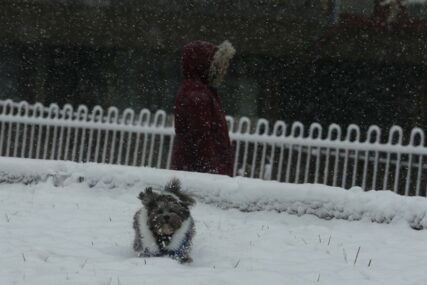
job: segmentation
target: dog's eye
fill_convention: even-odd
[[[161,209],[157,211],[157,215],[158,214],[162,215],[164,211]]]

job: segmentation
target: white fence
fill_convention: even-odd
[[[388,189],[404,195],[427,196],[427,152],[423,130],[415,127],[410,134],[408,142],[404,143],[403,130],[397,126],[392,127],[387,136],[383,137],[379,127],[373,125],[363,134],[357,125],[350,125],[345,131],[334,123],[325,130],[316,122],[306,129],[299,121],[289,125],[282,121],[271,124],[266,119],[260,119],[254,122],[245,117],[235,120],[228,115],[227,119],[230,129],[230,134],[235,150],[234,174],[243,176],[296,183],[318,183],[347,188],[357,185],[365,189]],[[69,104],[60,109],[55,103],[47,107],[39,103],[32,105],[25,102],[16,103],[9,100],[0,100],[0,156],[42,159],[67,160],[82,162],[94,162],[163,168],[169,168],[174,135],[172,118],[163,111],[158,111],[154,114],[144,108],[138,114],[129,108],[122,112],[113,107],[105,110],[98,106],[89,111],[84,105],[74,109]]]

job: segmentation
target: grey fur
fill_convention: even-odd
[[[158,252],[163,253],[177,259],[181,262],[191,262],[191,257],[189,256],[191,249],[191,241],[195,233],[194,223],[189,208],[196,202],[191,197],[182,192],[180,180],[174,178],[166,185],[161,193],[154,192],[151,187],[147,187],[144,192],[141,192],[138,197],[143,204],[143,208],[136,212],[133,219],[133,227],[135,231],[135,236],[133,244],[133,249],[141,256],[159,256]],[[179,250],[179,255],[173,256],[170,253],[174,251],[169,248]],[[182,244],[181,240],[186,241],[182,248],[176,249]]]

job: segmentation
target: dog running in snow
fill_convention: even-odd
[[[135,231],[135,235],[133,247],[139,257],[151,257],[168,256],[183,263],[188,263],[193,261],[190,255],[192,239],[195,234],[195,227],[193,219],[190,212],[190,207],[194,205],[195,201],[181,190],[181,184],[179,180],[174,178],[164,187],[163,191],[153,191],[152,187],[145,188],[145,191],[140,193],[138,197],[141,200],[143,207],[134,214],[133,227]]]

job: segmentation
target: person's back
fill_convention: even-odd
[[[227,68],[229,61],[236,51],[227,41],[217,47],[207,42],[198,41],[185,45],[182,60],[182,73],[185,78],[177,94],[175,106],[175,130],[176,134],[172,156],[171,168],[177,170],[204,172],[233,176],[233,153],[228,133],[228,129],[221,103],[215,88],[221,82]]]

